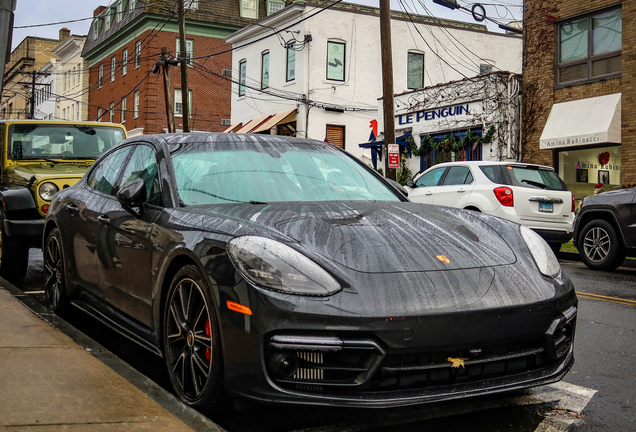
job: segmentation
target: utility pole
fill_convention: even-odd
[[[380,0],[380,25],[382,68],[383,90],[384,135],[384,155],[385,165],[384,169],[385,177],[393,180],[397,180],[397,174],[395,169],[389,169],[388,144],[396,144],[395,134],[394,101],[393,78],[392,46],[391,39],[391,21],[390,0]]]
[[[3,88],[5,63],[8,63],[9,57],[11,50],[13,19],[14,13],[16,6],[16,0],[0,0],[0,94],[2,91],[2,86]]]
[[[180,47],[180,53],[179,57],[181,60],[181,82],[183,125],[183,132],[190,132],[189,94],[188,77],[188,72],[187,49],[185,27],[185,13],[184,0],[179,0],[179,9],[178,13],[179,21]]]
[[[172,98],[172,88],[170,76],[169,72],[168,53],[168,47],[161,47],[161,55],[163,62],[162,66],[163,72],[164,89],[166,110],[167,115],[168,127],[168,133],[174,133],[175,131],[174,106]]]

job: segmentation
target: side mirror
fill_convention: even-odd
[[[406,180],[406,186],[411,187],[409,188],[414,188],[415,186],[415,184],[412,177]]]
[[[398,190],[398,192],[402,194],[404,197],[408,197],[408,191],[401,185],[397,182],[391,179],[387,178],[385,178],[386,182],[387,180],[391,186]]]
[[[123,187],[117,192],[116,197],[117,199],[125,210],[136,216],[140,216],[143,205],[147,199],[146,185],[142,179],[136,179]],[[132,210],[135,208],[140,208],[140,211]]]

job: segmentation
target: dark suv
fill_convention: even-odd
[[[607,192],[585,198],[575,221],[573,239],[582,260],[589,268],[600,270],[612,270],[621,265],[626,256],[636,256],[636,187],[632,188]]]

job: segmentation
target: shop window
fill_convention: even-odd
[[[407,79],[407,89],[419,89],[424,87],[424,54],[420,53],[408,52]]]
[[[341,42],[336,42],[328,41],[327,46],[328,51],[327,56],[326,76],[328,80],[345,81],[345,60],[346,44]]]
[[[262,52],[261,71],[261,89],[265,89],[265,88],[269,87],[269,52],[264,52],[263,54]]]
[[[296,51],[294,45],[293,41],[287,44],[287,55],[286,78],[287,82],[295,80],[295,63],[296,65],[295,53]]]
[[[615,146],[563,150],[558,152],[558,174],[575,196],[578,201],[594,193],[594,186],[598,183],[603,183],[605,191],[619,189],[622,183],[621,173],[622,169],[622,154],[620,144]]]
[[[241,60],[239,63],[239,79],[238,94],[239,96],[243,96],[245,95],[246,85],[246,60]]]
[[[605,10],[559,23],[557,27],[557,59],[556,76],[558,85],[571,85],[621,76],[622,24],[622,9],[618,7]]]
[[[344,150],[345,146],[345,126],[327,125],[326,128],[326,138],[328,143]]]
[[[258,0],[241,0],[241,12],[240,10],[241,17],[247,18],[251,18],[256,19],[258,16]]]

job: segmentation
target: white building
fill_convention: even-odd
[[[225,39],[234,46],[232,65],[233,69],[232,124],[226,131],[260,133],[283,133],[329,141],[370,163],[369,150],[360,149],[357,145],[369,140],[371,120],[382,121],[377,102],[382,95],[379,17],[379,10],[371,7],[341,3],[326,9],[331,3],[295,3],[236,32]],[[395,94],[473,76],[493,69],[521,73],[522,61],[522,41],[519,36],[489,32],[484,25],[444,20],[392,11],[392,34]]]
[[[56,118],[55,111],[55,94],[56,90],[55,86],[56,80],[55,73],[57,62],[57,60],[53,58],[42,67],[38,72],[36,80],[34,100],[34,118],[36,119],[51,120]]]
[[[88,120],[88,91],[89,79],[87,62],[80,56],[86,39],[86,36],[70,35],[69,29],[61,29],[60,34],[61,43],[52,51],[58,59],[58,65],[56,69],[56,108],[55,115],[57,119],[66,120]],[[63,31],[67,32],[63,36]]]
[[[407,166],[413,173],[426,169],[436,163],[454,160],[521,160],[521,144],[520,129],[521,115],[520,76],[507,72],[492,72],[483,75],[402,93],[394,96],[396,137],[399,142],[414,143],[419,147],[423,145],[428,146],[428,150],[417,156],[406,159]],[[443,151],[437,143],[450,139],[460,140],[464,138],[468,130],[476,137],[471,143],[456,151]],[[383,132],[383,103],[379,100],[379,131]],[[492,127],[492,131],[487,141],[478,138],[486,136]],[[401,136],[414,138],[407,140],[399,140]],[[366,148],[371,152],[370,144],[365,144]],[[381,135],[377,141],[383,140]]]

